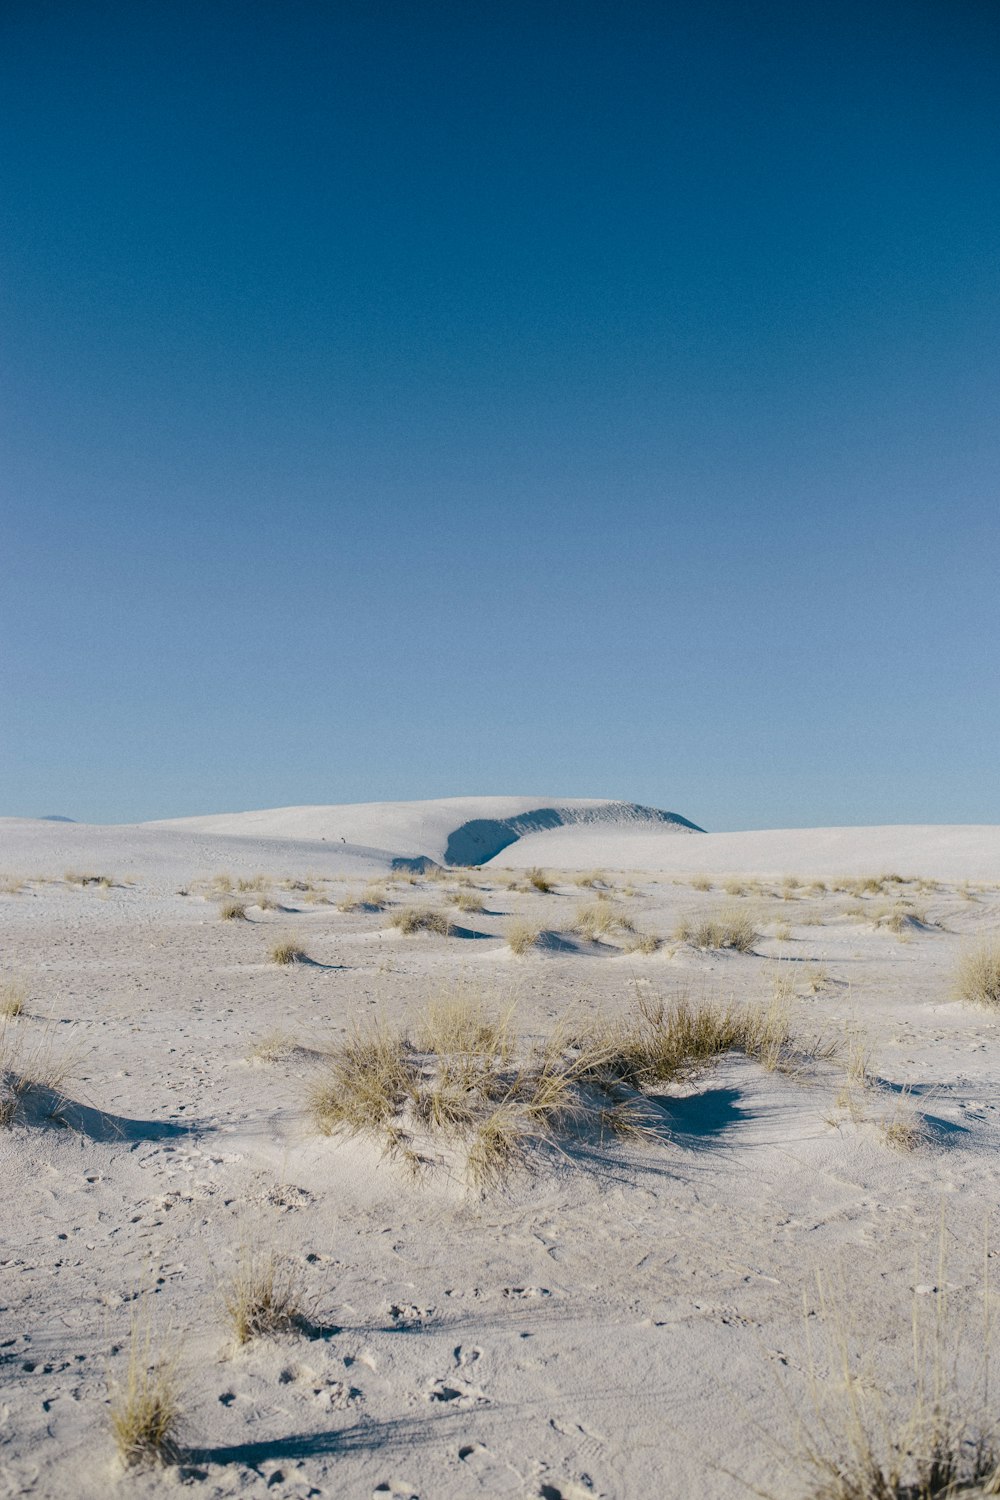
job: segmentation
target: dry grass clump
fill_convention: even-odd
[[[180,1392],[174,1360],[170,1359],[158,1364],[152,1360],[149,1334],[140,1335],[133,1324],[126,1375],[121,1383],[111,1383],[110,1424],[120,1460],[125,1468],[135,1468],[174,1461],[178,1455],[176,1431],[180,1416]]]
[[[270,950],[270,959],[279,966],[288,966],[305,961],[308,957],[305,951],[295,939],[284,939],[274,944]]]
[[[115,884],[114,878],[106,874],[86,873],[68,870],[64,874],[64,878],[67,884],[74,884],[83,888],[91,885],[111,889]]]
[[[246,920],[247,909],[245,904],[239,901],[231,900],[223,903],[219,910],[220,921]]]
[[[518,919],[507,924],[505,934],[508,945],[513,953],[518,956],[523,956],[537,947],[541,936],[541,930],[537,925]]]
[[[19,894],[25,889],[26,883],[24,879],[20,877],[9,875],[4,875],[0,877],[0,893],[14,895]]]
[[[726,909],[715,915],[710,915],[697,921],[682,919],[675,931],[675,939],[700,949],[728,949],[743,953],[751,953],[761,936],[750,914],[739,910]]]
[[[595,888],[606,884],[606,878],[604,872],[600,870],[594,870],[580,874],[576,879],[576,883],[578,887],[589,888]]]
[[[747,893],[747,886],[743,881],[736,879],[730,879],[724,882],[723,888],[726,894],[735,897],[744,897]]]
[[[553,886],[543,870],[537,867],[532,867],[526,871],[526,878],[529,886],[541,893],[551,893]]]
[[[689,883],[692,889],[702,892],[710,891],[713,887],[713,883],[707,876],[699,874],[691,878]]]
[[[662,945],[662,938],[655,934],[636,932],[632,938],[625,945],[625,952],[631,954],[637,953],[646,956],[657,953]]]
[[[27,998],[27,988],[21,981],[14,979],[0,980],[0,1017],[11,1019],[23,1014]]]
[[[257,1338],[293,1331],[300,1325],[303,1316],[301,1282],[296,1268],[286,1259],[272,1252],[264,1254],[247,1251],[242,1255],[237,1272],[223,1294],[223,1307],[237,1343],[242,1346]]]
[[[13,1125],[23,1115],[33,1099],[44,1103],[51,1118],[56,1117],[61,1105],[66,1102],[64,1089],[71,1067],[71,1060],[56,1048],[53,1029],[46,1028],[29,1039],[20,1027],[10,1027],[5,1019],[0,1024],[0,1127]]]
[[[448,936],[450,929],[450,923],[444,914],[431,908],[406,907],[395,913],[391,919],[391,925],[405,935],[414,935],[424,932]]]
[[[452,904],[463,912],[475,914],[484,912],[484,907],[482,901],[478,895],[471,891],[459,890],[452,899]]]
[[[528,1164],[532,1152],[551,1146],[564,1155],[574,1136],[664,1134],[642,1123],[642,1093],[685,1081],[697,1069],[728,1051],[739,1051],[770,1068],[789,1065],[798,1058],[784,1007],[677,1000],[668,1006],[662,999],[641,997],[634,1012],[623,1019],[595,1021],[575,1034],[564,1026],[532,1048],[514,1038],[509,1015],[497,1015],[469,994],[459,992],[434,1000],[412,1034],[377,1023],[362,1027],[332,1050],[310,1090],[308,1105],[313,1123],[321,1133],[369,1134],[416,1172],[448,1163],[457,1151],[467,1182],[482,1190],[502,1185],[516,1166]]]
[[[952,1500],[961,1495],[1000,1496],[1000,1466],[990,1388],[995,1357],[988,1289],[984,1293],[980,1328],[951,1314],[942,1253],[935,1292],[929,1300],[914,1294],[908,1371],[903,1372],[904,1392],[894,1398],[871,1365],[872,1330],[847,1314],[853,1300],[842,1286],[833,1297],[823,1279],[818,1280],[819,1337],[809,1337],[808,1357],[813,1411],[811,1422],[800,1418],[797,1447],[788,1459],[800,1481],[804,1470],[811,1475],[809,1494],[816,1500]]]
[[[578,907],[573,926],[574,931],[596,942],[613,936],[619,933],[634,933],[634,925],[628,915],[605,899],[586,905]]]
[[[983,942],[963,955],[959,962],[955,982],[955,992],[958,998],[987,1007],[1000,1007],[1000,941],[993,939]]]
[[[267,891],[270,883],[265,875],[257,875],[250,878],[239,878],[236,888],[240,893],[254,892],[263,893]]]
[[[275,1031],[266,1035],[253,1044],[246,1058],[250,1062],[271,1063],[289,1058],[297,1051],[298,1044],[293,1036],[280,1031]]]

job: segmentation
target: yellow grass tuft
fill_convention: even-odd
[[[245,920],[247,908],[244,903],[237,901],[227,901],[220,907],[219,914],[220,920],[228,921]]]
[[[1000,941],[987,939],[961,957],[955,978],[955,992],[958,998],[987,1007],[1000,1007]]]
[[[23,1014],[27,998],[27,988],[21,981],[11,978],[0,981],[0,1017],[10,1019],[14,1018]]]
[[[308,956],[303,948],[293,939],[287,939],[277,942],[270,950],[271,961],[280,966],[288,966],[305,961]]]
[[[446,936],[450,933],[450,923],[443,913],[431,908],[406,907],[395,913],[391,919],[391,925],[405,935],[410,936],[425,932]]]
[[[527,870],[526,878],[530,886],[541,893],[550,893],[553,887],[544,871],[536,867]]]
[[[530,952],[537,947],[541,937],[541,930],[538,926],[523,920],[518,919],[508,922],[505,933],[508,945],[513,953],[518,956],[523,956]]]
[[[695,921],[685,919],[680,922],[675,930],[675,939],[700,949],[729,949],[743,953],[751,953],[761,936],[750,914],[740,910],[726,909],[715,915]]]
[[[152,1360],[149,1332],[141,1336],[133,1323],[126,1374],[123,1382],[111,1382],[110,1424],[120,1460],[125,1468],[136,1468],[173,1461],[177,1456],[176,1430],[180,1416],[180,1392],[173,1359],[158,1364]]]
[[[289,1261],[273,1252],[261,1253],[244,1251],[235,1275],[223,1294],[223,1306],[237,1343],[243,1346],[254,1339],[293,1331],[302,1320],[301,1285],[298,1273]]]

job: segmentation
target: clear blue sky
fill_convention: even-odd
[[[0,812],[114,821],[294,803],[523,791],[632,798],[676,810],[711,829],[856,822],[1000,821],[1000,377],[1000,9],[987,0],[633,3],[337,3],[6,1],[0,19],[0,246],[3,408],[0,544]]]

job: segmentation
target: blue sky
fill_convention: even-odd
[[[1000,10],[979,0],[921,3],[460,4],[10,3],[0,19],[0,423],[0,812],[118,821],[259,806],[497,792],[613,796],[659,804],[715,829],[831,823],[1000,821],[998,362],[1000,343]]]

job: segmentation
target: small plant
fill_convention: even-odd
[[[462,911],[470,914],[483,912],[484,908],[481,899],[471,891],[458,891],[453,898],[453,905]]]
[[[23,983],[14,979],[0,980],[0,1017],[7,1018],[14,1018],[23,1014],[27,997],[27,990]]]
[[[593,871],[583,873],[577,877],[576,881],[577,887],[590,888],[595,888],[606,883],[604,872],[599,870],[591,870]]]
[[[237,1343],[243,1346],[254,1339],[293,1331],[302,1321],[301,1288],[298,1272],[286,1259],[271,1252],[261,1255],[247,1250],[242,1256],[235,1276],[223,1295],[223,1305]]]
[[[792,936],[791,929],[787,922],[782,921],[775,924],[774,936],[777,941],[784,942],[790,941]]]
[[[67,869],[64,876],[66,883],[78,885],[82,888],[89,886],[96,886],[108,889],[112,888],[116,882],[110,875],[78,872]]]
[[[658,952],[662,945],[662,939],[657,935],[650,933],[642,933],[636,932],[632,938],[625,946],[625,951],[630,954],[637,953],[645,956],[649,956]]]
[[[750,914],[739,910],[726,910],[695,923],[685,920],[678,924],[675,934],[676,940],[700,949],[729,949],[743,953],[751,953],[761,937]]]
[[[277,1031],[266,1035],[252,1046],[248,1055],[248,1061],[266,1063],[281,1061],[293,1055],[297,1049],[297,1044],[294,1038],[286,1033]]]
[[[0,1127],[11,1125],[31,1112],[28,1106],[40,1103],[50,1118],[56,1118],[60,1108],[65,1102],[64,1087],[72,1064],[65,1053],[59,1053],[54,1046],[54,1031],[49,1027],[27,1041],[19,1028],[10,1028],[5,1020],[0,1023]]]
[[[126,1374],[123,1383],[111,1383],[110,1425],[123,1467],[136,1468],[175,1460],[178,1452],[175,1434],[180,1415],[180,1392],[173,1361],[157,1364],[152,1360],[149,1332],[141,1336],[133,1323]]]
[[[447,917],[442,913],[431,908],[406,907],[394,914],[391,920],[391,925],[405,935],[414,935],[425,932],[448,937],[450,926]]]
[[[532,867],[526,873],[526,877],[530,886],[539,892],[546,894],[551,893],[553,887],[543,870],[537,867]]]
[[[223,903],[219,911],[220,920],[231,921],[246,920],[247,909],[245,904],[234,899]]]
[[[985,941],[963,955],[959,962],[955,983],[955,991],[958,998],[987,1007],[1000,1007],[1000,941],[994,940]]]
[[[741,880],[735,879],[730,879],[725,882],[723,888],[726,893],[733,897],[744,897],[747,893],[747,886]]]
[[[238,880],[236,889],[241,893],[254,892],[262,893],[267,891],[270,883],[265,875],[257,875],[250,878],[242,878]]]
[[[270,953],[271,961],[280,966],[289,966],[302,962],[307,959],[307,955],[303,948],[293,939],[286,939],[278,942],[271,948]]]
[[[607,900],[599,900],[594,903],[577,908],[573,930],[593,941],[597,942],[619,933],[630,933],[634,931],[634,925],[628,915]]]
[[[541,929],[537,926],[522,920],[514,920],[507,925],[506,934],[507,943],[513,953],[518,956],[523,956],[537,947],[541,937]]]
[[[690,883],[691,888],[700,892],[706,892],[712,890],[712,882],[706,875],[700,874],[691,878]]]

